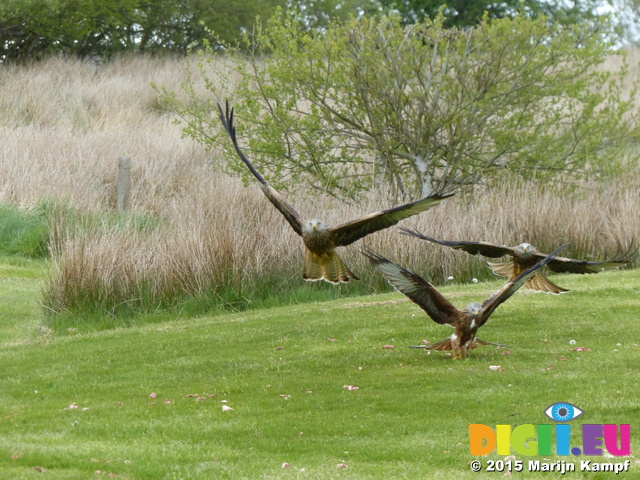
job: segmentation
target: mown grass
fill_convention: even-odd
[[[278,290],[278,281],[270,284],[264,284],[262,289],[251,289],[251,291],[239,291],[231,287],[222,287],[217,290],[207,291],[192,296],[184,294],[172,299],[175,303],[167,304],[159,303],[144,295],[152,296],[151,290],[141,291],[143,297],[138,297],[136,302],[123,302],[118,305],[108,299],[102,300],[88,296],[82,299],[83,303],[77,305],[77,311],[53,314],[44,308],[43,324],[55,334],[64,335],[71,333],[82,333],[171,321],[177,318],[189,318],[207,315],[217,315],[289,305],[320,302],[355,296],[357,291],[362,291],[363,287],[356,284],[337,286],[321,283],[307,285],[302,283],[298,288],[289,288],[285,291]],[[106,303],[107,313],[101,308]],[[45,281],[43,288],[47,289]]]
[[[468,434],[469,423],[499,424],[552,423],[542,413],[552,402],[569,401],[584,410],[583,423],[631,423],[632,450],[637,451],[636,431],[640,425],[640,388],[636,371],[640,340],[636,326],[640,272],[633,270],[586,276],[555,276],[554,281],[573,290],[560,296],[520,292],[497,310],[480,332],[480,339],[511,345],[507,350],[484,346],[473,351],[469,359],[455,362],[440,352],[431,353],[405,348],[425,340],[436,341],[450,335],[450,329],[432,322],[413,304],[397,293],[186,319],[91,333],[48,336],[44,330],[35,336],[38,308],[29,293],[37,290],[39,279],[4,278],[15,292],[0,307],[6,316],[24,316],[26,325],[19,342],[15,330],[0,343],[1,382],[0,397],[0,473],[3,478],[85,479],[111,475],[121,479],[356,478],[470,478]],[[458,307],[485,298],[502,284],[498,281],[441,288]],[[566,477],[598,479],[605,475],[578,473]],[[573,421],[573,445],[579,444],[579,429]],[[480,473],[473,478],[495,478],[496,474]],[[640,467],[633,457],[631,479]],[[552,456],[550,460],[579,460]]]
[[[0,254],[0,345],[5,346],[16,342],[20,343],[40,334],[39,328],[42,320],[39,298],[41,282],[44,278],[47,267],[46,261],[13,255],[9,256]]]

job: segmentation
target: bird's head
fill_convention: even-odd
[[[323,233],[327,231],[327,226],[321,220],[315,219],[307,221],[303,228],[303,234],[312,234]]]
[[[482,305],[476,302],[473,302],[465,307],[465,310],[469,313],[473,315],[478,315],[482,310]]]
[[[515,250],[520,255],[525,257],[535,253],[536,249],[531,245],[527,243],[523,243],[519,245],[518,245]]]

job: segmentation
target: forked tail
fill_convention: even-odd
[[[333,250],[319,255],[307,250],[305,254],[304,263],[303,278],[308,281],[315,281],[324,280],[328,282],[336,284],[341,283],[347,283],[351,279],[360,280],[344,263],[337,253]]]

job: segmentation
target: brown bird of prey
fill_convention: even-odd
[[[506,346],[493,343],[488,343],[476,338],[476,333],[479,328],[484,325],[496,308],[510,297],[535,274],[538,269],[550,262],[555,254],[568,244],[565,244],[511,280],[500,290],[494,294],[482,304],[475,302],[468,305],[462,310],[458,309],[451,303],[428,282],[416,274],[411,272],[372,252],[363,252],[377,269],[395,289],[402,293],[419,306],[437,323],[450,325],[455,329],[454,333],[447,339],[435,343],[411,348],[424,348],[430,350],[453,350],[453,360],[468,357],[468,350],[475,348],[479,345],[489,345]]]
[[[265,196],[285,218],[297,234],[301,236],[306,249],[304,261],[303,278],[309,281],[317,281],[322,279],[335,284],[358,278],[343,262],[335,251],[336,247],[348,245],[371,233],[393,226],[404,219],[432,208],[444,199],[453,195],[438,193],[424,198],[418,201],[368,215],[362,218],[334,227],[328,227],[321,220],[313,219],[305,222],[295,209],[274,189],[268,184],[243,153],[238,144],[234,122],[234,112],[226,102],[226,111],[218,104],[220,119],[233,144],[238,155],[258,181]]]
[[[548,255],[539,251],[529,243],[523,243],[515,247],[500,246],[485,242],[463,241],[443,241],[432,238],[413,230],[402,228],[403,233],[431,242],[461,250],[473,255],[480,255],[491,258],[497,258],[507,255],[513,258],[501,263],[494,263],[488,262],[489,267],[499,276],[507,277],[511,280],[515,279],[520,273],[536,264]],[[563,257],[555,257],[546,265],[551,271],[559,273],[567,273],[586,274],[597,273],[605,269],[617,268],[626,265],[629,260],[615,260],[599,262],[572,259]],[[567,292],[568,290],[554,284],[539,269],[525,284],[525,288],[555,294]]]

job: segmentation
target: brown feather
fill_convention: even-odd
[[[454,359],[464,358],[468,356],[468,350],[489,343],[476,340],[476,331],[483,326],[494,311],[528,281],[562,249],[566,244],[557,249],[538,263],[524,270],[494,294],[481,305],[476,303],[469,304],[464,310],[459,310],[452,304],[429,283],[421,277],[397,265],[385,258],[371,251],[362,252],[394,288],[405,295],[424,310],[437,323],[453,325],[455,329],[454,334],[449,338],[436,343],[421,347],[430,350],[452,350]],[[517,269],[521,269],[521,264],[517,264]]]
[[[261,189],[266,197],[285,218],[298,235],[302,235],[302,229],[303,221],[301,217],[298,213],[276,190],[272,188],[255,168],[242,151],[237,141],[236,130],[234,123],[234,110],[229,108],[229,104],[227,100],[226,105],[226,111],[222,110],[222,105],[218,104],[219,113],[219,117],[225,130],[231,139],[237,154],[260,184]]]
[[[225,130],[231,139],[237,154],[259,183],[264,194],[271,203],[284,217],[298,235],[302,236],[307,249],[303,277],[307,280],[313,281],[323,279],[333,283],[347,282],[351,279],[359,279],[346,266],[333,250],[333,247],[346,246],[371,233],[393,226],[403,219],[427,210],[438,204],[444,199],[454,195],[449,193],[439,192],[417,201],[368,215],[359,219],[331,228],[326,229],[327,236],[308,235],[307,230],[307,225],[295,209],[274,189],[267,182],[244,154],[237,141],[236,130],[234,123],[234,112],[227,100],[225,109],[218,103],[219,117]]]
[[[599,262],[592,261],[569,259],[571,258],[558,257],[548,264],[548,268],[552,271],[558,273],[590,274],[597,273],[607,269],[612,269],[621,268],[627,265],[632,260],[628,259],[622,259]]]
[[[451,338],[447,338],[438,342],[424,345],[422,348],[429,350],[444,351],[449,351],[453,350],[452,344],[451,342]]]
[[[401,227],[400,229],[402,234],[413,236],[419,239],[456,249],[462,250],[473,255],[480,255],[491,258],[498,258],[507,255],[513,255],[514,249],[510,247],[500,246],[485,242],[475,241],[444,241],[429,237],[417,231]]]
[[[345,223],[330,229],[335,239],[335,246],[345,246],[350,244],[365,236],[375,232],[395,225],[402,220],[425,211],[437,205],[443,200],[454,195],[448,194],[437,193],[414,202],[406,204],[382,211],[373,213],[359,219]]]
[[[416,237],[423,240],[467,252],[473,255],[480,255],[491,258],[497,258],[508,254],[512,259],[502,263],[494,263],[488,262],[489,266],[497,275],[507,277],[511,280],[515,279],[520,273],[544,259],[548,255],[534,249],[525,258],[518,253],[517,248],[501,246],[486,242],[470,241],[448,241],[438,240],[427,236],[417,231],[401,228],[402,233]],[[597,273],[606,269],[622,268],[629,263],[637,253],[632,243],[625,254],[615,259],[601,262],[579,260],[557,256],[547,263],[546,267],[553,272],[562,273],[588,274]],[[540,271],[536,277],[525,284],[525,288],[557,294],[569,291],[550,282]]]
[[[529,289],[537,291],[541,291],[546,293],[557,294],[568,292],[569,290],[563,288],[556,285],[549,280],[542,272],[538,271],[531,279],[526,282],[524,286]]]
[[[494,273],[499,276],[506,277],[512,277],[514,270],[514,262],[512,258],[507,261],[502,263],[497,263],[487,262],[487,264]],[[517,276],[517,274],[513,277]]]
[[[357,276],[351,272],[334,250],[330,250],[321,254],[317,254],[307,250],[305,254],[303,276],[304,280],[311,281],[324,280],[334,284],[341,283],[346,283],[353,279],[358,280]]]
[[[496,346],[501,347],[508,348],[508,346],[503,344],[486,342],[477,338],[476,337],[474,344],[471,348],[475,348],[479,345],[490,346]]]
[[[532,266],[520,272],[516,278],[510,280],[501,290],[497,292],[484,302],[482,306],[482,312],[478,323],[481,327],[497,307],[509,298],[520,288],[534,276],[545,265],[561,250],[569,244],[563,244],[546,257]],[[516,261],[517,269],[521,268]]]
[[[453,349],[451,338],[449,338],[433,343],[411,347],[412,348],[422,348],[427,350],[448,351],[454,350]],[[481,340],[476,337],[473,342],[468,346],[468,349],[476,349],[479,345],[490,346],[496,346],[508,348],[508,346],[506,345],[495,343],[489,343]]]
[[[428,282],[418,275],[408,271],[383,257],[371,251],[362,252],[395,289],[406,296],[419,306],[437,323],[455,325],[460,319],[464,317],[464,312],[457,308],[450,302]]]

